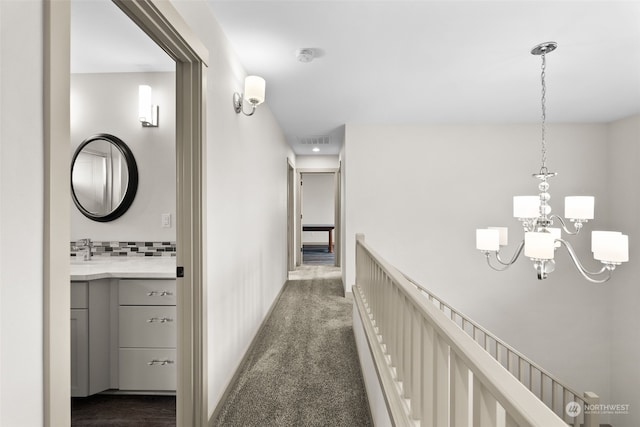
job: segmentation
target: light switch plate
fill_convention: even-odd
[[[161,215],[161,227],[164,228],[171,228],[171,214],[169,213],[164,213],[162,214]]]

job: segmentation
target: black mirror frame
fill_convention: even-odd
[[[110,134],[100,133],[92,136],[84,140],[76,150],[71,161],[71,176],[70,181],[72,198],[76,206],[84,216],[92,220],[100,222],[107,222],[115,220],[124,214],[130,207],[136,195],[138,184],[138,171],[136,162],[132,152],[126,144],[120,139]],[[97,215],[86,210],[81,204],[76,196],[73,184],[73,170],[76,159],[84,147],[95,140],[105,140],[116,146],[124,158],[127,164],[129,178],[127,188],[123,199],[115,209],[106,215]]]

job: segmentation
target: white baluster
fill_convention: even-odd
[[[398,301],[399,313],[399,317],[395,333],[398,339],[397,352],[397,363],[396,365],[398,381],[404,381],[405,372],[404,369],[404,363],[405,337],[403,331],[404,322],[404,318],[402,315],[405,305],[405,299],[404,295],[400,291]]]
[[[424,319],[422,319],[422,351],[423,355],[422,366],[422,373],[421,377],[423,393],[422,398],[422,404],[423,422],[425,427],[436,427],[435,410],[436,406],[435,383],[435,332],[432,326]]]
[[[435,410],[436,414],[436,426],[444,426],[448,425],[449,411],[449,346],[440,336],[436,335],[435,344],[435,355],[436,395],[436,406]]]
[[[517,423],[512,417],[509,413],[505,413],[505,427],[519,427]]]
[[[404,357],[403,362],[403,368],[405,373],[403,387],[404,385],[404,398],[412,398],[412,390],[413,374],[411,369],[412,365],[411,360],[413,352],[412,349],[412,318],[413,306],[409,300],[405,300],[405,305],[403,315],[403,326],[404,346],[403,353]]]
[[[597,414],[597,411],[584,411],[584,427],[597,427],[600,425],[599,418],[599,414]],[[600,401],[599,396],[594,393],[590,392],[584,392],[584,399],[585,405],[597,405]]]
[[[451,370],[450,368],[451,376],[450,384],[451,388],[451,421],[450,425],[453,427],[469,427],[470,413],[469,415],[470,394],[469,385],[470,371],[460,358],[454,352],[450,356]]]
[[[397,306],[397,288],[393,282],[391,282],[390,293],[389,299],[390,309],[389,330],[390,336],[388,341],[389,345],[389,353],[391,356],[391,366],[397,366],[397,339],[396,332],[398,317],[399,310]]]
[[[497,424],[497,403],[495,399],[476,377],[474,375],[473,388],[473,421],[472,425],[475,427],[495,427]]]
[[[421,380],[422,376],[421,368],[421,364],[423,357],[421,338],[421,329],[422,323],[420,314],[417,310],[413,310],[412,321],[412,333],[411,340],[413,345],[412,348],[412,362],[411,366],[412,376],[414,380],[412,384],[412,398],[411,405],[412,415],[414,419],[419,420],[423,418],[422,409],[422,384]]]

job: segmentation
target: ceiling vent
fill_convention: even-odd
[[[316,136],[298,137],[298,142],[303,145],[329,145],[331,142],[331,136],[321,135],[320,136]]]

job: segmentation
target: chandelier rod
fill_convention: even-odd
[[[544,50],[541,54],[542,61],[541,70],[541,105],[542,109],[541,120],[541,169],[540,174],[543,174],[547,172],[546,162],[547,158],[547,154],[546,141],[545,137],[546,135],[546,83],[545,79],[546,75],[546,54]]]

